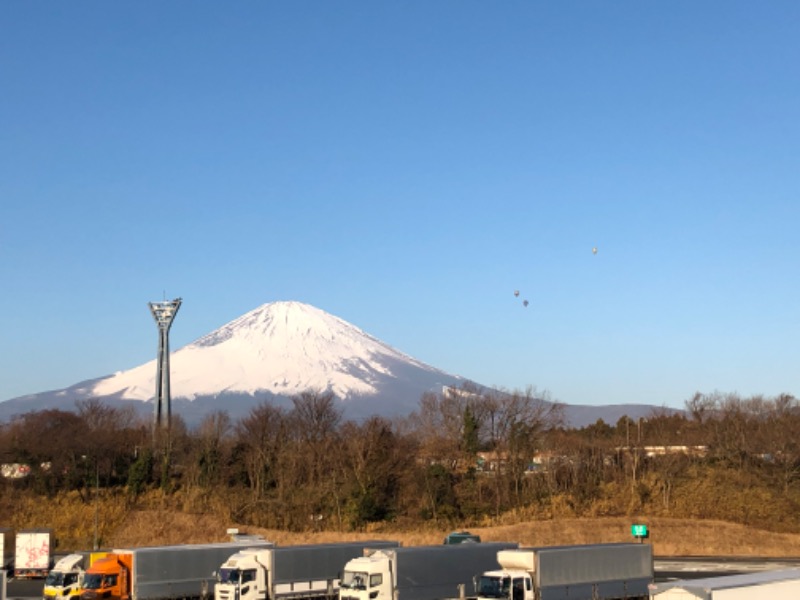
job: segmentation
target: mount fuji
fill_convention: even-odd
[[[173,415],[180,415],[188,425],[195,425],[212,410],[226,410],[233,419],[245,416],[253,406],[266,399],[273,404],[291,406],[291,396],[309,391],[334,394],[347,418],[361,418],[374,414],[386,416],[407,415],[418,407],[419,398],[426,392],[440,393],[445,386],[462,386],[467,380],[429,366],[391,347],[351,324],[322,310],[300,302],[287,301],[264,304],[170,354],[170,384]],[[156,385],[156,364],[154,360],[137,367],[108,376],[81,382],[65,389],[24,396],[0,403],[0,420],[27,412],[52,408],[75,410],[76,401],[94,398],[110,404],[132,406],[142,414],[152,415]]]
[[[373,415],[388,417],[408,415],[419,407],[419,399],[427,392],[439,394],[446,387],[460,387],[468,383],[481,390],[484,386],[434,368],[395,349],[351,324],[320,309],[300,302],[285,301],[264,304],[170,354],[170,384],[173,415],[179,415],[190,428],[200,423],[205,416],[215,411],[226,411],[233,421],[246,416],[252,408],[263,401],[291,409],[291,397],[306,392],[331,393],[338,399],[344,418],[357,420]],[[111,406],[131,407],[144,417],[152,418],[156,385],[156,359],[140,366],[111,375],[81,382],[67,388],[14,398],[0,403],[0,422],[29,412],[50,409],[75,411],[79,400],[97,399]],[[571,427],[583,427],[601,419],[613,425],[624,415],[634,419],[650,415],[656,407],[644,404],[603,405],[565,405],[565,422]]]

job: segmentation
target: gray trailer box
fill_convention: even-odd
[[[499,542],[484,542],[449,545],[406,547],[383,551],[392,558],[396,569],[395,589],[401,600],[427,600],[459,597],[459,588],[463,585],[465,594],[469,596],[474,587],[475,578],[480,576],[483,572],[498,568],[497,553],[502,550],[518,548],[518,544]]]
[[[273,592],[278,585],[298,582],[322,580],[338,580],[347,562],[352,559],[363,555],[365,548],[378,549],[390,549],[399,547],[399,543],[394,541],[372,540],[346,543],[337,543],[276,547],[272,552],[272,563],[270,567]]]
[[[231,542],[211,544],[164,546],[114,550],[114,554],[130,554],[132,558],[131,600],[149,600],[173,598],[190,598],[213,594],[215,579],[214,574],[231,555],[245,548],[264,548],[273,546],[272,542],[264,541],[244,544]]]
[[[541,600],[557,600],[576,597],[603,598],[649,597],[648,585],[652,583],[654,574],[653,566],[652,547],[647,544],[619,543],[572,546],[562,546],[522,549],[535,552],[534,579],[535,589],[539,590]]]

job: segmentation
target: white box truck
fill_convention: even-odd
[[[230,556],[220,567],[214,592],[215,600],[271,600],[294,599],[313,600],[337,596],[342,570],[349,559],[362,555],[366,547],[392,548],[400,546],[397,541],[371,540],[365,541],[277,547],[261,549],[244,549]]]
[[[344,568],[338,600],[441,600],[459,597],[466,594],[468,588],[472,589],[478,576],[485,571],[497,566],[497,555],[499,551],[518,547],[516,543],[485,542],[448,545],[408,547],[381,550],[367,549],[363,557],[350,560]]]
[[[45,578],[51,568],[53,559],[53,530],[41,528],[39,529],[27,529],[18,531],[15,536],[14,577],[19,578]]]
[[[578,600],[647,599],[649,595],[649,585],[653,582],[654,570],[651,546],[646,544],[619,543],[514,549],[498,552],[497,559],[500,569],[485,572],[480,579],[478,587],[478,600]]]

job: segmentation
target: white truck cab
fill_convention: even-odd
[[[534,600],[532,577],[525,571],[503,569],[484,573],[479,579],[477,593],[479,600]]]
[[[80,595],[84,571],[84,562],[86,557],[82,554],[70,554],[56,562],[53,568],[47,575],[44,586],[43,595],[43,600],[76,600]]]
[[[534,584],[532,576],[536,568],[535,553],[519,549],[498,551],[498,563],[502,569],[489,571],[481,575],[478,584],[477,595],[479,599],[486,600],[504,599],[509,600],[534,600]]]
[[[269,597],[267,591],[268,559],[269,551],[264,551],[257,549],[246,549],[233,554],[221,567],[217,575],[217,582],[215,588],[215,600],[261,600]]]
[[[381,552],[376,555],[354,558],[347,563],[340,584],[340,598],[350,600],[393,600],[393,594],[394,586],[388,560]]]

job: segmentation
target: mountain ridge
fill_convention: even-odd
[[[375,414],[387,417],[406,416],[418,408],[423,393],[440,393],[445,388],[470,384],[481,390],[489,388],[428,365],[392,347],[350,323],[311,305],[295,301],[281,301],[261,305],[170,353],[172,413],[181,415],[189,425],[196,425],[209,411],[225,409],[233,419],[246,416],[251,408],[263,401],[291,407],[291,397],[304,392],[330,393],[339,399],[345,417],[359,419]],[[133,407],[138,414],[152,412],[155,393],[156,359],[130,369],[77,383],[69,387],[15,398],[0,403],[0,419],[5,420],[26,412],[49,409],[75,410],[78,401],[95,398],[109,404]],[[593,423],[604,414],[637,417],[654,408],[641,405],[625,405],[621,407],[567,406],[567,418],[571,425]]]

